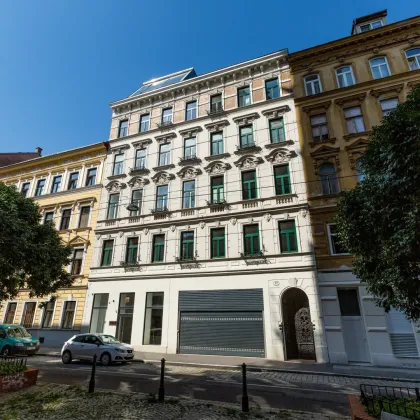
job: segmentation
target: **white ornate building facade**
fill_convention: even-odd
[[[289,69],[286,59],[287,50],[278,52],[199,76],[191,69],[147,82],[129,97],[111,104],[113,113],[107,162],[96,231],[96,242],[90,275],[84,322],[91,332],[107,332],[131,344],[138,350],[152,352],[254,356],[283,360],[310,359],[325,363],[327,353],[321,318],[307,199]]]

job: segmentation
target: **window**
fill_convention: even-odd
[[[156,210],[159,211],[165,211],[167,210],[168,198],[168,185],[162,185],[164,186],[159,186],[157,187],[156,200]]]
[[[24,309],[23,311],[21,325],[26,328],[32,328],[36,309],[37,302],[26,302],[24,305]]]
[[[354,85],[355,83],[352,68],[351,66],[345,66],[338,68],[336,71],[337,82],[339,87],[342,88]]]
[[[386,57],[381,57],[373,59],[370,60],[370,64],[372,75],[374,79],[378,79],[390,76],[390,72]]]
[[[165,143],[167,144],[161,144],[159,150],[159,166],[165,166],[170,164],[170,143]]]
[[[242,175],[242,180],[243,200],[245,200],[257,198],[257,189],[256,172],[257,171],[253,170],[251,171],[243,172]]]
[[[272,99],[279,98],[280,96],[280,92],[279,83],[277,78],[269,80],[268,79],[265,83],[266,97],[267,101],[268,99]]]
[[[316,75],[310,75],[305,77],[304,80],[306,95],[308,96],[320,93],[322,92],[322,89],[319,74],[314,74]]]
[[[55,300],[46,302],[43,311],[42,325],[41,323],[42,328],[51,328],[53,320],[53,316],[55,307]]]
[[[193,101],[186,104],[186,115],[185,119],[188,121],[189,120],[195,119],[197,116],[197,102],[195,101]]]
[[[132,190],[131,204],[137,206],[138,209],[136,210],[131,210],[130,212],[130,216],[137,216],[141,214],[141,212],[142,200],[143,190],[134,190],[133,192]]]
[[[252,124],[248,126],[240,127],[240,147],[245,147],[243,148],[254,146],[253,133],[253,129]]]
[[[122,120],[124,121],[120,121],[119,126],[119,137],[123,137],[128,135],[128,120]]]
[[[81,207],[80,211],[79,228],[83,228],[88,227],[89,223],[90,210],[90,206],[84,206],[82,207]]]
[[[60,191],[61,181],[62,181],[62,177],[61,175],[59,176],[55,176],[53,179],[51,190],[51,193],[56,193]]]
[[[318,115],[310,117],[313,141],[318,142],[329,138],[329,134],[326,114],[320,114],[322,115]]]
[[[238,94],[238,107],[243,107],[251,104],[250,89],[248,85],[247,87],[245,87],[238,89],[237,96]]]
[[[286,140],[285,135],[284,125],[284,121],[282,117],[278,119],[272,120],[269,121],[270,133],[270,139],[271,143],[278,143]]]
[[[103,248],[101,262],[101,266],[111,266],[113,250],[114,240],[105,240],[103,244]]]
[[[27,197],[30,187],[30,183],[28,182],[29,183],[24,183],[22,186],[21,192],[24,197]]]
[[[113,219],[117,218],[118,211],[119,197],[119,193],[115,193],[117,194],[113,194],[109,195],[108,207],[107,214],[107,219]]]
[[[225,200],[224,193],[224,177],[222,176],[211,177],[211,203],[214,204],[221,203]]]
[[[128,238],[125,262],[128,264],[135,264],[137,263],[138,249],[138,238]]]
[[[376,21],[374,21],[366,24],[360,25],[360,31],[361,33],[370,31],[370,30],[378,28],[383,26],[383,22],[380,20]]]
[[[392,99],[388,99],[382,100],[381,99],[380,104],[382,111],[383,116],[387,116],[389,115],[391,111],[395,109],[399,103],[398,98],[390,98]]]
[[[149,130],[150,124],[150,114],[145,114],[140,117],[140,124],[139,131],[141,132],[145,132]]]
[[[363,181],[363,180],[365,177],[362,166],[361,160],[360,159],[356,161],[355,165],[356,169],[356,173],[358,182]]]
[[[244,227],[244,244],[245,256],[255,256],[261,254],[260,249],[259,233],[259,229],[258,225],[249,225]]]
[[[283,222],[279,222],[279,226],[280,244],[281,253],[286,253],[297,252],[298,248],[296,231],[295,222],[293,221],[285,221]]]
[[[334,255],[344,254],[348,254],[348,252],[340,243],[335,224],[329,224],[327,225],[328,229],[328,233],[330,245],[331,254]]]
[[[73,253],[73,258],[71,264],[71,275],[77,275],[81,274],[83,260],[83,256],[84,250],[82,249],[75,249]]]
[[[276,196],[277,195],[290,194],[291,192],[291,186],[289,170],[289,165],[288,164],[274,167],[275,187]]]
[[[210,101],[210,111],[213,112],[219,112],[223,110],[222,101],[222,95],[220,94],[216,95],[211,96]]]
[[[107,293],[102,293],[98,294],[94,294],[90,327],[89,333],[103,333],[105,324],[107,307],[108,306],[109,294]]]
[[[340,193],[338,192],[340,191],[336,169],[333,164],[329,163],[323,163],[320,167],[319,171],[321,183],[322,190],[322,194],[327,195]]]
[[[164,246],[165,236],[163,235],[154,235],[153,238],[152,260],[152,262],[163,262],[164,260]]]
[[[45,223],[49,222],[53,223],[54,219],[54,212],[45,212],[44,217],[44,224],[47,224]]]
[[[181,235],[181,260],[190,260],[194,258],[194,232],[192,231],[188,231],[186,232],[182,232]]]
[[[347,108],[344,109],[344,116],[346,121],[348,133],[351,134],[364,132],[366,130],[365,127],[361,109],[360,105],[355,107]]]
[[[135,297],[135,293],[121,293],[120,296],[118,313],[116,333],[116,338],[121,342],[130,344],[131,340],[132,325],[134,309]]]
[[[122,153],[117,153],[114,158],[113,171],[112,175],[119,175],[123,173],[124,154]]]
[[[399,357],[418,357],[419,353],[413,328],[411,321],[407,319],[404,313],[391,307],[390,311],[386,315],[387,327],[394,356]]]
[[[17,303],[15,302],[9,302],[6,310],[4,320],[4,324],[13,324],[17,307]]]
[[[146,149],[138,149],[136,150],[135,163],[135,169],[145,169],[146,167]]]
[[[191,181],[187,181],[183,182],[183,208],[186,209],[194,208],[195,206],[195,182],[196,181],[192,180]]]
[[[76,301],[65,301],[64,304],[63,308],[62,323],[61,328],[64,329],[71,329],[73,326],[73,321],[75,313],[76,305]]]
[[[71,190],[77,188],[77,186],[79,174],[78,172],[74,172],[70,174],[68,185],[68,190]]]
[[[216,133],[211,133],[211,155],[216,155],[223,154],[224,152],[223,138],[223,134],[222,132],[218,132]]]
[[[215,229],[211,229],[211,257],[212,259],[219,258],[223,258],[226,256],[225,253],[225,229],[223,228],[219,228]]]
[[[357,291],[356,289],[337,289],[337,295],[339,303],[341,316],[361,316],[360,310]]]
[[[194,137],[192,138],[185,139],[184,144],[184,159],[192,159],[196,158],[196,138]]]
[[[43,193],[46,181],[45,179],[40,179],[42,180],[38,180],[37,185],[36,184],[35,196],[41,196]]]
[[[60,226],[60,230],[65,230],[69,229],[70,225],[71,215],[71,209],[65,209],[61,211],[63,212],[62,213]]]
[[[95,185],[96,182],[97,168],[89,168],[87,172],[86,182],[86,186],[90,186]]]
[[[411,70],[415,70],[420,69],[420,48],[415,48],[409,50],[405,52],[409,66],[410,71]]]
[[[154,292],[152,293],[146,293],[145,318],[144,332],[143,345],[161,345],[162,335],[163,310],[164,298],[164,292]]]
[[[164,125],[168,125],[172,123],[172,107],[161,110],[163,111],[162,112],[162,124]]]

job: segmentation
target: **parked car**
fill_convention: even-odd
[[[65,342],[61,352],[63,363],[67,364],[72,362],[73,359],[86,360],[93,360],[94,355],[96,354],[98,360],[105,366],[109,365],[114,362],[127,362],[132,360],[134,356],[133,347],[127,344],[121,342],[113,336],[106,334],[93,334],[80,334],[73,336],[69,341]]]
[[[33,337],[25,328],[19,325],[4,324],[0,324],[0,354],[4,356],[9,356],[19,354],[28,355],[32,355],[37,353],[40,347],[39,339]]]

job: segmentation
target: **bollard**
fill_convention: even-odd
[[[90,378],[88,393],[94,393],[95,385],[95,379],[96,367],[97,355],[95,354],[93,358],[93,362],[91,374],[91,380]]]
[[[242,383],[243,387],[242,402],[242,411],[245,412],[249,412],[249,403],[247,391],[247,387],[246,370],[246,365],[244,362],[242,365]]]
[[[158,401],[164,401],[164,382],[165,364],[165,360],[163,357],[161,360],[161,369],[160,380],[160,384],[158,396]]]

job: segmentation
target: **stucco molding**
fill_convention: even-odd
[[[197,136],[197,134],[203,130],[201,126],[194,126],[196,127],[186,128],[188,129],[179,130],[179,134],[183,137],[193,137]]]
[[[147,178],[139,176],[135,176],[131,178],[127,183],[131,188],[135,188],[140,187],[142,188],[150,183],[150,180]]]
[[[223,128],[231,124],[230,123],[229,121],[225,119],[226,120],[222,120],[214,122],[209,123],[204,126],[208,131],[213,132],[217,132],[223,130]]]
[[[110,149],[110,152],[113,154],[119,153],[124,151],[130,148],[130,145],[128,144],[122,144],[124,145],[116,146]]]
[[[147,138],[147,139],[138,140],[133,142],[132,145],[133,147],[138,148],[144,148],[148,145],[153,143],[153,141],[151,138]]]
[[[284,106],[280,106],[273,108],[268,109],[261,112],[263,115],[269,119],[277,118],[284,115],[286,112],[290,111],[290,107],[287,105],[282,105]]]
[[[234,162],[235,166],[241,169],[252,169],[256,168],[259,164],[263,163],[265,161],[259,156],[246,155],[241,157],[241,158]]]
[[[345,147],[346,152],[347,151],[349,159],[351,169],[356,170],[356,164],[357,160],[361,158],[364,154],[369,143],[369,141],[365,139],[362,138]]]
[[[290,161],[296,155],[294,152],[284,148],[279,148],[272,151],[267,155],[265,156],[266,160],[273,164],[282,163],[286,163]]]
[[[155,136],[155,139],[159,144],[168,143],[177,136],[175,132],[170,132],[161,135]]]
[[[324,112],[329,108],[332,102],[331,100],[330,100],[322,102],[313,104],[312,104],[305,106],[302,107],[303,112],[304,112],[309,115],[315,112],[320,112],[318,111]]]
[[[178,177],[182,179],[194,179],[199,175],[203,174],[202,173],[201,169],[192,167],[193,166],[188,166],[186,167],[185,167],[178,172],[177,173]]]
[[[404,83],[400,83],[392,86],[388,86],[383,88],[374,89],[370,90],[370,95],[375,96],[373,97],[378,98],[381,96],[385,94],[394,93],[399,94],[402,90],[404,87]]]
[[[256,112],[236,117],[233,118],[233,121],[239,126],[247,125],[252,123],[254,121],[260,117],[260,115]]]
[[[164,171],[162,171],[157,173],[151,178],[153,182],[157,185],[161,185],[169,183],[171,180],[175,179],[175,176]]]
[[[224,174],[227,170],[231,169],[231,165],[228,163],[220,161],[215,161],[213,162],[212,162],[204,168],[205,171],[210,174]]]
[[[116,180],[114,180],[105,185],[106,190],[110,192],[117,192],[121,190],[126,188],[126,184]]]
[[[318,175],[319,173],[319,167],[324,163],[331,163],[336,167],[337,172],[341,170],[341,164],[339,156],[340,149],[327,146],[322,146],[314,152],[310,153],[311,158],[312,157],[315,174]]]
[[[366,92],[362,92],[362,93],[355,94],[335,99],[334,103],[340,106],[344,106],[343,105],[348,103],[361,104],[365,98],[366,96]]]

